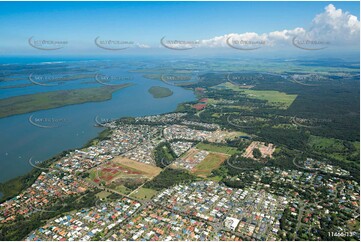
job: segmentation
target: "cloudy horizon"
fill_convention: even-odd
[[[95,3],[47,3],[40,9],[36,3],[27,8],[27,4],[1,2],[2,12],[0,19],[5,23],[0,28],[1,32],[5,33],[0,44],[0,54],[4,56],[9,55],[87,55],[150,54],[180,54],[184,55],[211,54],[241,54],[248,55],[271,54],[275,51],[283,50],[285,52],[302,54],[306,51],[323,55],[359,52],[360,34],[359,5],[352,3],[335,3],[319,2],[299,3],[278,3],[272,8],[273,13],[266,12],[265,6],[255,3],[250,7],[248,2],[231,3],[227,2],[221,3],[188,3],[184,4],[185,13],[177,13],[176,9],[179,5],[173,2],[153,4],[153,10],[147,4],[138,2],[126,3],[99,3],[96,8],[89,8]],[[295,9],[285,14],[284,9],[296,6],[303,6],[299,11],[307,11],[307,15],[295,15],[291,20],[290,16],[295,14]],[[246,13],[248,8],[253,8],[263,15],[263,19]],[[213,16],[205,22],[200,21],[202,17],[196,14],[201,6],[203,10],[202,16]],[[88,16],[95,9],[99,17],[97,22]],[[110,10],[113,6],[130,10],[126,12]],[[225,6],[216,12],[210,8],[214,5]],[[235,13],[239,13],[232,24],[228,18]],[[68,16],[72,13],[78,13],[77,18],[73,19]],[[134,17],[136,13],[144,13],[138,18]],[[110,21],[114,21],[114,26],[109,26]],[[289,20],[282,23],[280,19]],[[154,23],[146,23],[147,19]],[[77,32],[73,30],[81,26]],[[196,31],[202,27],[204,31]],[[236,31],[242,28],[246,31]],[[281,17],[274,17],[279,13]],[[266,18],[271,21],[265,23]],[[158,12],[165,13],[159,16]],[[174,17],[179,17],[176,22]],[[252,26],[255,31],[250,31]]]

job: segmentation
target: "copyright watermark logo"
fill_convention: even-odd
[[[242,114],[241,112],[237,118],[233,117],[230,113],[227,117],[227,122],[231,125],[238,128],[251,128],[255,127],[256,124],[254,123],[257,121],[255,117],[251,116],[247,116],[243,115]]]
[[[98,37],[95,38],[94,42],[96,46],[102,49],[115,51],[124,50],[125,50],[135,45],[134,41],[120,40],[105,39],[101,39],[99,35]]]
[[[240,171],[250,171],[254,169],[250,168],[244,167],[244,165],[241,161],[237,159],[238,157],[237,155],[236,159],[235,159],[231,161],[231,159],[227,159],[226,162],[227,165],[232,168]]]
[[[61,84],[61,82],[65,81],[65,77],[58,74],[37,74],[31,73],[28,78],[30,82],[36,85],[45,86],[56,86],[60,84]]]
[[[228,73],[226,77],[227,81],[232,83],[234,82],[239,83],[243,82],[244,83],[248,83],[253,82],[255,81],[250,80],[249,76],[244,75],[235,73]],[[256,77],[260,79],[263,77],[259,76],[261,77]]]
[[[234,36],[231,36],[227,38],[226,43],[228,46],[234,49],[247,51],[260,49],[262,47],[266,45],[266,41],[262,40],[246,40],[238,38]]]
[[[165,36],[161,38],[160,43],[163,47],[173,50],[189,50],[199,46],[200,42],[201,41],[195,40],[196,41],[188,40],[165,40],[166,36]]]
[[[96,125],[102,127],[107,127],[109,123],[116,121],[116,119],[109,118],[105,118],[99,117],[98,115],[96,116],[95,116],[94,120]]]
[[[41,50],[48,50],[46,51],[53,50],[58,50],[64,48],[67,44],[68,46],[68,41],[62,40],[52,40],[38,39],[34,39],[34,37],[30,37],[28,40],[29,45],[34,48]]]
[[[95,77],[96,82],[97,82],[100,84],[108,86],[114,86],[122,84],[122,82],[127,81],[133,81],[134,79],[134,77],[132,76],[118,76],[108,75],[96,74]]]
[[[165,168],[169,166],[175,162],[177,161],[166,161],[165,158],[162,158],[159,163],[160,164],[160,168],[164,169]]]
[[[329,41],[314,39],[306,37],[295,36],[292,40],[292,45],[300,49],[313,51],[317,50],[321,50],[327,48],[330,44],[330,42]]]
[[[198,82],[202,80],[200,76],[197,74],[162,74],[160,78],[162,82],[169,84],[169,85],[178,86],[179,84],[193,82]]]
[[[331,123],[332,121],[331,119],[327,119],[309,118],[300,118],[295,116],[291,118],[291,122],[297,126],[307,128],[318,128],[322,126],[322,125],[327,123]]]
[[[39,169],[45,171],[51,171],[58,170],[52,166],[46,167],[44,165],[46,162],[42,160],[37,160],[32,157],[30,157],[28,161],[29,165],[37,169]]]
[[[40,128],[57,128],[65,125],[68,121],[67,119],[63,118],[46,117],[42,117],[38,118],[39,117],[34,117],[34,115],[30,115],[32,116],[29,116],[28,120],[30,124]]]
[[[314,87],[320,86],[322,82],[326,80],[323,76],[314,74],[310,74],[302,75],[297,74],[290,76],[289,80],[294,83],[305,86]]]

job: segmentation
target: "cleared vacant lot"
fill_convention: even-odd
[[[116,157],[111,161],[116,162],[124,166],[126,166],[130,168],[135,169],[151,176],[151,177],[156,176],[160,173],[162,169],[158,167],[150,165],[140,162],[136,161],[123,157]]]
[[[196,148],[199,149],[208,151],[213,152],[223,153],[228,155],[232,155],[239,152],[238,151],[236,148],[230,147],[223,145],[208,144],[204,143],[200,143],[198,144],[197,144]]]
[[[141,185],[145,182],[151,179],[159,174],[162,169],[123,157],[117,157],[112,160],[101,165],[91,170],[89,176],[90,180],[98,184],[102,184],[107,187],[118,191],[124,194],[129,194],[133,190]],[[149,196],[149,192],[146,194],[142,194],[145,192],[141,192],[139,196]]]
[[[211,175],[212,170],[217,169],[228,157],[228,155],[216,153],[211,153],[200,163],[192,170],[192,173],[198,176],[205,177]]]

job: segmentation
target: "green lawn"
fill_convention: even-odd
[[[202,143],[198,143],[196,147],[198,149],[204,150],[212,152],[217,152],[226,154],[231,155],[232,155],[239,152],[236,148],[223,145],[208,144]]]
[[[296,99],[297,95],[293,94],[285,94],[287,93],[271,90],[254,90],[241,88],[229,82],[227,82],[216,86],[216,88],[226,88],[230,89],[234,91],[241,92],[245,94],[250,98],[256,99],[263,100],[267,101],[270,104],[278,107],[283,109],[287,109],[293,102]]]
[[[102,191],[97,194],[96,195],[99,199],[103,199],[108,197],[108,196],[112,194],[113,193],[110,193],[106,191]]]
[[[257,99],[264,100],[279,107],[287,109],[293,102],[296,99],[297,95],[283,93],[283,92],[276,91],[270,90],[251,90],[247,89],[249,90],[243,90],[248,96],[248,97]]]
[[[138,191],[130,195],[133,197],[139,199],[149,199],[153,197],[153,196],[157,194],[157,191],[152,189],[141,187]]]
[[[211,175],[212,170],[217,169],[224,161],[227,157],[226,155],[216,154],[209,154],[202,162],[197,165],[196,166],[193,173],[196,175],[206,177],[210,175]]]
[[[214,176],[212,177],[208,177],[207,179],[215,182],[219,182],[222,181],[223,177],[219,176]]]
[[[89,179],[93,181],[96,177],[97,179],[97,171],[95,168],[93,171],[92,169],[89,173]]]
[[[115,187],[110,186],[112,187],[111,188],[121,193],[125,194],[129,194],[131,191],[131,190],[123,185],[119,185]]]
[[[174,158],[171,153],[171,152],[168,148],[167,146],[163,146],[162,148],[164,157],[168,160],[173,160]]]
[[[222,100],[215,99],[211,98],[208,98],[208,99],[207,103],[210,104],[216,104],[222,102]]]

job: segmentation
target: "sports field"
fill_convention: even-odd
[[[156,191],[152,189],[142,187],[138,189],[138,190],[131,194],[131,196],[137,199],[139,199],[143,200],[144,199],[148,199],[152,198],[156,193],[157,195],[157,191]]]

